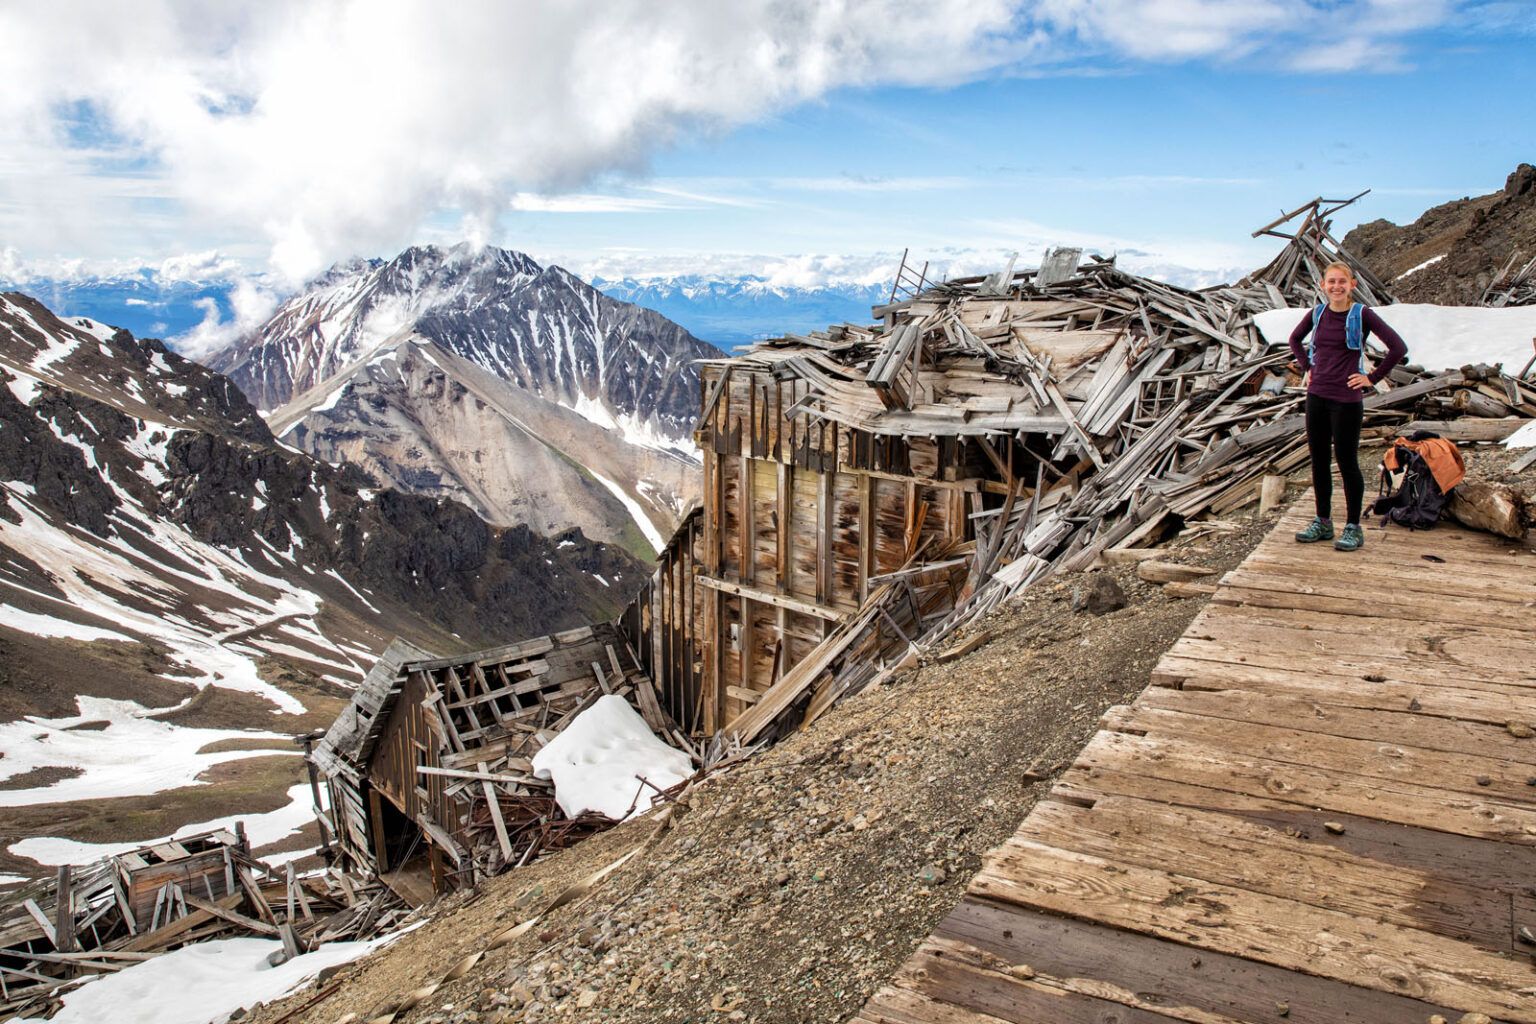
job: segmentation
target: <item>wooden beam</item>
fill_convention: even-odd
[[[696,583],[712,590],[785,609],[790,611],[840,623],[848,619],[848,613],[785,595],[776,594],[722,579],[701,574],[694,577]]]
[[[218,904],[200,899],[194,896],[182,894],[187,904],[212,916],[261,934],[274,936],[278,934],[278,928],[265,922],[254,919]]]
[[[62,865],[57,868],[55,922],[56,939],[55,944],[57,951],[63,953],[74,952],[77,948],[73,907],[72,868],[68,865]]]
[[[493,784],[488,778],[481,782],[496,835],[504,860],[510,863],[513,858],[513,848],[508,835],[506,824],[500,809],[497,794]],[[483,761],[478,763],[481,773],[488,773],[487,763]]]

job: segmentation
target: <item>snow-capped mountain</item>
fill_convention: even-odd
[[[518,639],[619,613],[645,571],[623,550],[592,542],[575,530],[554,538],[489,525],[462,504],[377,487],[355,468],[335,468],[278,443],[254,408],[228,378],[182,358],[160,344],[81,318],[65,322],[25,295],[0,295],[0,666],[0,782],[0,807],[44,806],[84,797],[81,780],[150,753],[122,748],[151,722],[251,727],[290,733],[322,726],[394,634],[443,653]],[[193,786],[198,778],[153,772],[112,795],[145,796],[171,784]],[[3,723],[25,717],[29,725],[14,736]],[[0,850],[0,873],[14,867]]]
[[[654,309],[699,336],[727,349],[767,336],[780,336],[787,332],[810,332],[838,322],[867,323],[872,306],[889,301],[890,283],[876,284],[843,283],[800,287],[776,283],[757,275],[725,278],[690,276],[643,280],[628,278],[613,280],[593,279],[593,286],[613,298]]]
[[[657,546],[698,491],[690,433],[701,396],[697,361],[721,353],[653,311],[607,297],[559,267],[542,267],[525,255],[495,248],[461,245],[411,247],[392,260],[362,260],[337,266],[279,309],[259,331],[210,359],[262,407],[274,431],[285,441],[329,461],[351,462],[408,490],[458,498],[497,524],[527,523],[543,534],[578,525],[590,537],[624,543],[639,552]]]

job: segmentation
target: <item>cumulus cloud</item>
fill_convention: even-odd
[[[232,314],[226,318],[213,298],[196,299],[195,305],[203,311],[203,319],[196,327],[171,341],[177,351],[194,360],[201,360],[231,344],[236,339],[254,332],[268,320],[282,300],[283,295],[251,279],[240,279],[227,295]]]
[[[1312,62],[1330,69],[1377,54],[1395,38],[1446,16],[1449,0],[935,0],[920,5],[894,0],[680,0],[676,2],[459,0],[446,5],[425,0],[270,0],[248,4],[194,0],[77,0],[0,5],[0,59],[8,85],[0,94],[0,230],[21,250],[87,246],[109,231],[119,252],[138,239],[159,254],[195,246],[213,232],[224,250],[252,239],[275,270],[295,281],[348,254],[389,252],[415,240],[423,226],[456,215],[470,238],[494,237],[497,221],[512,209],[590,210],[595,180],[643,174],[651,155],[680,139],[724,131],[848,87],[948,85],[999,74],[1030,74],[1100,55],[1137,60],[1225,59],[1282,41],[1296,51],[1331,25],[1353,26]],[[652,195],[626,200],[637,211],[668,199]]]

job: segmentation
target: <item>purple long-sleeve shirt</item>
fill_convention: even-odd
[[[1359,353],[1348,348],[1346,337],[1347,312],[1337,312],[1325,306],[1317,328],[1313,346],[1315,361],[1309,361],[1305,339],[1312,330],[1312,314],[1309,310],[1290,335],[1289,342],[1294,357],[1304,371],[1311,370],[1308,393],[1339,402],[1362,402],[1364,393],[1348,385],[1349,376],[1359,371]],[[1387,354],[1368,376],[1372,384],[1379,382],[1405,357],[1407,349],[1403,339],[1368,306],[1363,310],[1362,323],[1365,336],[1375,336],[1386,346]]]

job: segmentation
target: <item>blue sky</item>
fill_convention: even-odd
[[[1027,263],[1047,244],[1086,244],[1153,273],[1212,278],[1262,263],[1273,244],[1247,235],[1285,206],[1373,188],[1353,219],[1409,220],[1437,202],[1496,189],[1519,161],[1536,159],[1527,107],[1536,87],[1536,3],[1450,0],[936,0],[919,6],[894,2],[677,4],[646,8],[598,0],[558,5],[470,2],[449,9],[407,0],[218,7],[170,1],[123,6],[82,3],[7,6],[0,14],[0,58],[13,69],[0,120],[0,276],[151,266],[179,279],[257,275],[275,290],[349,254],[387,255],[412,242],[471,239],[515,247],[595,276],[763,273],[792,284],[879,279],[903,247],[961,272],[992,268],[1015,249]]]

